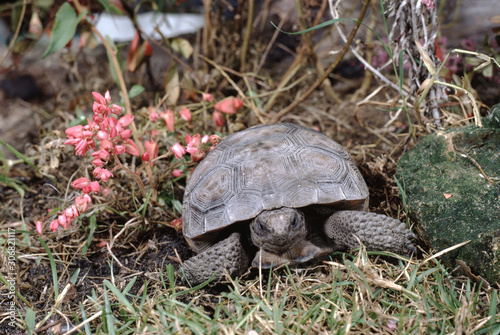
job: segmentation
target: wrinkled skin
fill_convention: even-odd
[[[261,212],[250,224],[251,241],[259,250],[253,258],[251,266],[266,268],[275,267],[285,263],[293,264],[300,263],[329,254],[334,250],[350,249],[359,247],[358,239],[370,250],[388,251],[404,255],[417,251],[409,239],[415,238],[414,234],[407,229],[403,223],[398,220],[382,215],[361,211],[349,211],[343,210],[335,212],[325,219],[313,217],[312,223],[313,227],[308,227],[303,210],[285,207]],[[243,246],[241,233],[234,232],[230,236],[197,255],[186,261],[183,266],[184,276],[191,284],[198,284],[209,279],[220,280],[226,274],[233,276],[242,274],[248,267],[253,255],[249,254]]]
[[[318,245],[307,239],[308,232],[304,215],[302,211],[290,208],[282,208],[269,211],[263,211],[250,223],[252,243],[260,249],[252,262],[252,266],[266,268],[275,267],[285,263],[298,263],[305,262],[313,258],[332,253],[333,249],[320,244]]]

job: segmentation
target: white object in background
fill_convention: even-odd
[[[176,14],[168,13],[149,12],[136,15],[139,28],[154,39],[161,39],[161,36],[155,30],[156,26],[161,31],[164,37],[169,38],[178,36],[183,34],[194,33],[204,25],[204,18],[203,14],[196,14],[182,13]],[[114,42],[127,42],[132,40],[136,32],[131,20],[125,16],[113,15],[106,13],[96,14],[96,29],[105,36],[109,36]]]

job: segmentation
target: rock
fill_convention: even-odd
[[[482,119],[484,126],[480,128],[472,125],[456,129],[451,129],[426,136],[402,157],[398,163],[396,176],[405,189],[407,207],[408,213],[420,237],[436,252],[448,248],[465,241],[472,240],[469,244],[447,253],[441,257],[445,265],[455,269],[456,260],[462,260],[470,267],[473,273],[482,277],[491,284],[500,283],[500,104],[494,106],[490,115]]]

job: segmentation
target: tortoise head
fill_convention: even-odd
[[[300,210],[292,208],[283,207],[277,209],[264,211],[257,216],[250,224],[252,241],[260,249],[252,262],[252,266],[265,268],[276,267],[286,263],[292,264],[305,262],[313,258],[322,256],[332,252],[332,248],[322,244],[317,241],[313,242],[308,239],[308,233],[304,213]]]
[[[300,211],[296,209],[283,207],[278,209],[263,211],[250,223],[251,231],[251,237],[253,242],[258,248],[277,255],[282,254],[293,248],[305,239],[307,232],[304,214]]]

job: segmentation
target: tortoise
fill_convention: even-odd
[[[183,263],[184,279],[194,285],[210,279],[221,280],[226,273],[233,277],[243,273],[250,267],[274,268],[285,263],[292,264],[300,263],[329,254],[335,250],[344,250],[359,247],[359,240],[370,250],[389,251],[405,255],[416,251],[410,240],[416,236],[400,221],[386,216],[367,212],[369,197],[368,187],[348,152],[338,143],[317,131],[294,124],[281,123],[272,125],[255,126],[228,136],[203,159],[193,172],[186,186],[183,202],[183,234],[189,245],[197,254]]]

